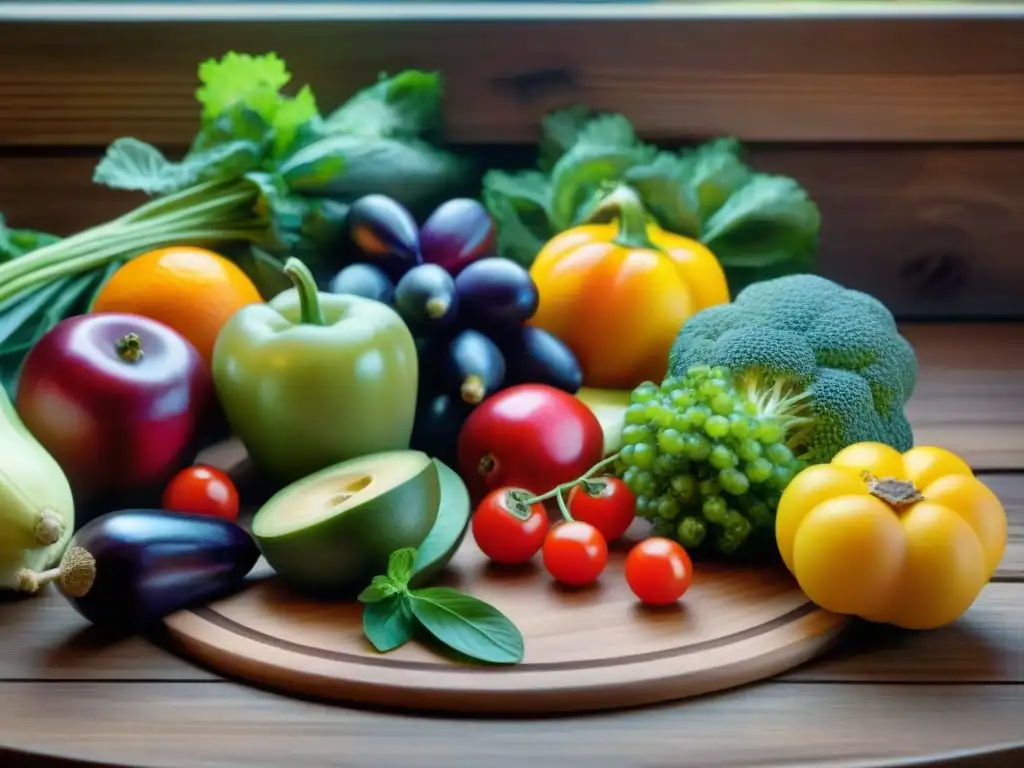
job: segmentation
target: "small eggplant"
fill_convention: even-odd
[[[449,273],[436,264],[424,264],[412,267],[399,281],[395,290],[395,307],[407,325],[415,334],[432,328],[441,328],[449,326],[456,316],[458,305],[455,293],[455,282]]]
[[[490,338],[475,330],[468,329],[460,332],[450,341],[442,370],[443,381],[464,403],[476,405],[501,388],[504,381],[506,367],[504,358],[499,348]]]
[[[443,393],[434,395],[422,395],[418,408],[410,445],[413,450],[419,450],[453,467],[457,461],[457,452],[458,438],[462,425],[474,407],[464,402],[459,398]]]
[[[538,289],[527,270],[516,262],[500,257],[488,257],[473,262],[464,267],[454,281],[460,306],[460,322],[469,327],[488,331],[513,327],[527,321],[537,310],[539,299]]]
[[[160,510],[132,509],[108,513],[89,522],[73,536],[58,567],[41,573],[23,569],[17,576],[20,590],[33,593],[42,585],[52,581],[80,614],[101,629],[118,632],[139,630],[178,610],[215,599],[238,587],[259,559],[260,551],[250,534],[231,521],[221,518]]]
[[[349,261],[371,263],[383,269],[395,281],[409,269],[421,262],[419,233],[415,220],[406,208],[391,198],[378,194],[370,194],[357,199],[349,209],[346,221],[349,250]]]
[[[335,275],[330,284],[330,292],[334,294],[350,294],[374,300],[389,305],[393,303],[395,287],[388,275],[379,267],[373,264],[363,263],[355,263],[344,268]]]
[[[576,357],[566,344],[555,336],[539,327],[524,325],[502,336],[498,343],[505,357],[508,370],[507,384],[544,384],[574,394],[582,387],[582,370]]]
[[[425,222],[419,233],[423,262],[439,264],[455,277],[469,264],[479,259],[495,255],[496,238],[493,220],[486,208],[478,201],[467,198],[455,198],[440,205]]]

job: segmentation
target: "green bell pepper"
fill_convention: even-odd
[[[212,358],[212,371],[217,394],[232,431],[243,442],[253,462],[282,481],[289,482],[341,461],[388,450],[408,449],[414,422],[418,381],[417,353],[412,335],[399,315],[385,304],[357,296],[319,293],[312,275],[301,261],[290,257],[283,268],[295,286],[265,304],[252,304],[236,312],[219,332]]]

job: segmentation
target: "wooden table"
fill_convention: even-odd
[[[940,444],[965,456],[1004,501],[1011,521],[1007,554],[993,581],[962,620],[945,629],[917,634],[858,627],[829,656],[774,680],[718,695],[634,711],[555,719],[469,721],[371,712],[298,701],[229,682],[139,637],[106,644],[54,593],[0,604],[0,764],[21,766],[96,763],[151,767],[280,766],[519,766],[524,764],[574,766],[780,766],[973,765],[1009,766],[1024,764],[1024,439],[1024,325],[918,325],[903,329],[920,354],[921,380],[909,409],[919,444]]]

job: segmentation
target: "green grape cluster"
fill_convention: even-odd
[[[659,535],[666,536],[691,549],[710,546],[726,555],[764,539],[774,541],[774,515],[782,492],[804,465],[786,445],[785,420],[760,412],[758,403],[747,398],[728,369],[698,365],[687,369],[685,377],[667,377],[660,386],[647,381],[632,391],[622,434],[623,446],[615,465],[616,473],[637,496],[637,514],[652,522]]]

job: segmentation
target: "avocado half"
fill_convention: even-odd
[[[326,596],[347,597],[357,594],[377,575],[386,573],[389,555],[397,549],[420,546],[433,528],[439,512],[441,490],[437,466],[422,451],[398,450],[365,456],[336,464],[293,483],[278,492],[260,508],[253,519],[252,532],[266,560],[283,581],[297,590]]]
[[[465,537],[470,521],[472,509],[468,489],[458,474],[438,459],[433,459],[440,483],[440,502],[436,520],[432,529],[417,551],[410,586],[417,588],[430,582],[439,574],[455,555]]]

